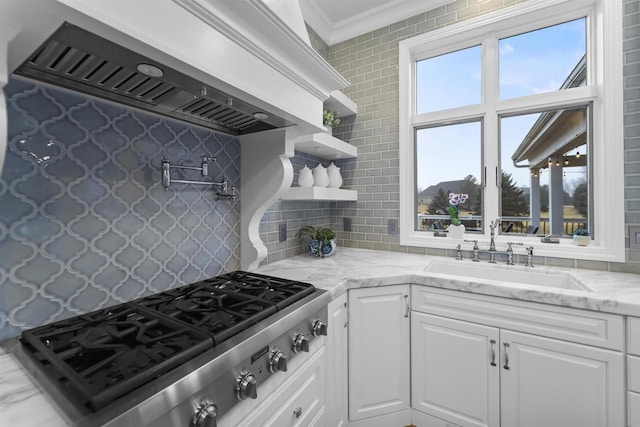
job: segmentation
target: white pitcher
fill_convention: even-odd
[[[329,179],[328,174],[326,168],[319,163],[313,170],[313,175],[314,183],[313,185],[317,187],[327,187],[329,183]]]
[[[340,172],[340,168],[338,167],[332,162],[327,169],[328,176],[329,180],[328,187],[331,188],[340,188],[343,183],[343,179]]]
[[[301,187],[309,187],[313,186],[314,182],[314,178],[311,169],[309,169],[306,164],[304,167],[300,169],[298,177],[298,185]]]

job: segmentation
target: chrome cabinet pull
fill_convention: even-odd
[[[491,346],[491,361],[490,365],[492,366],[496,366],[495,360],[496,358],[495,346],[496,342],[495,340],[490,340]]]
[[[409,317],[410,306],[409,303],[409,299],[408,295],[404,295],[405,303],[405,312],[404,317],[407,318]]]
[[[503,367],[506,370],[510,370],[509,364],[509,360],[508,349],[510,345],[509,343],[504,343],[505,355],[505,363]]]
[[[344,314],[345,319],[343,328],[347,328],[349,321],[350,317],[350,313],[347,302],[346,302],[342,305],[344,306],[344,310],[345,316]]]

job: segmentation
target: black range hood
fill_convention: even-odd
[[[241,135],[289,126],[293,124],[283,119],[204,84],[191,77],[172,69],[69,23],[64,23],[16,70],[16,74],[109,100],[178,119],[234,135]],[[214,59],[224,61],[223,57]]]

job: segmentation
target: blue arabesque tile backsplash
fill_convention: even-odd
[[[225,175],[235,187],[239,186],[240,154],[238,139],[228,135],[104,102],[28,80],[13,78],[4,89],[7,98],[9,147],[0,182],[0,340],[16,336],[24,329],[122,302],[239,268],[239,202],[214,201],[215,187],[175,184],[166,192],[160,184],[160,160],[166,155],[173,164],[199,165],[201,155],[216,156],[218,161],[210,166],[210,175],[215,181]],[[186,171],[187,179],[200,179],[197,171]]]

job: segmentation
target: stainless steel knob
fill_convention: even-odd
[[[197,407],[192,419],[191,425],[194,427],[217,427],[217,408],[211,401],[205,400],[200,403]]]
[[[307,338],[301,333],[296,333],[293,339],[293,349],[295,353],[298,353],[302,351],[307,352],[309,352],[309,342]]]
[[[287,358],[281,350],[275,349],[269,353],[269,365],[268,367],[270,372],[274,373],[275,372],[287,372]]]
[[[257,383],[254,375],[251,372],[245,371],[240,374],[238,378],[236,386],[236,395],[239,400],[243,400],[247,398],[257,399]]]
[[[313,335],[315,336],[324,335],[322,336],[327,336],[327,331],[328,327],[326,323],[324,323],[321,319],[317,319],[315,320],[314,320],[312,325]]]
[[[296,407],[293,411],[294,414],[296,418],[299,418],[302,414],[302,408],[300,407]]]

